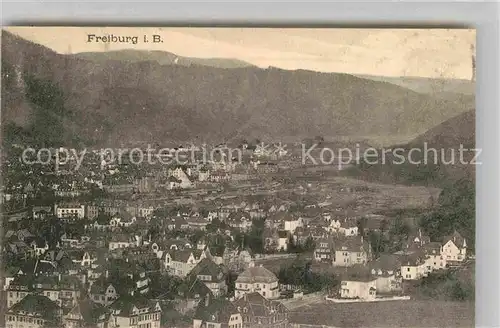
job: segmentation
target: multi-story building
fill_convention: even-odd
[[[462,262],[466,259],[467,253],[467,244],[465,239],[455,230],[452,235],[445,237],[443,241],[442,254],[444,259],[449,262]]]
[[[205,258],[198,263],[192,270],[189,274],[191,279],[198,279],[206,285],[211,291],[216,298],[227,293],[227,285],[225,280],[225,276],[222,268],[213,261],[211,259]]]
[[[349,278],[341,280],[340,293],[340,297],[352,299],[357,298],[364,300],[372,300],[376,298],[376,279],[372,277],[361,277],[357,278]]]
[[[232,303],[224,299],[217,299],[210,302],[207,298],[206,310],[197,314],[193,320],[193,328],[243,328],[243,321],[241,313],[238,310]]]
[[[70,218],[83,219],[85,216],[85,207],[83,204],[75,203],[63,203],[59,204],[56,204],[55,207],[54,211],[57,217],[60,218]]]
[[[238,276],[235,283],[235,295],[236,299],[240,298],[249,293],[257,292],[267,299],[275,299],[279,297],[279,281],[275,274],[261,266],[253,266],[255,267],[250,267]]]
[[[35,328],[56,327],[60,326],[62,314],[62,309],[54,302],[45,296],[29,294],[19,302],[9,308],[5,314],[5,320],[6,328]]]
[[[129,328],[160,328],[161,316],[162,310],[159,303],[155,301],[151,301],[144,297],[139,295],[133,296],[127,295],[123,295],[116,300],[109,308],[112,316],[110,322],[110,327]]]
[[[81,300],[64,316],[62,321],[65,328],[79,328],[86,327],[105,328],[109,327],[109,323],[110,317],[109,311],[103,306],[99,304],[95,303],[90,300]]]
[[[371,244],[364,240],[363,236],[352,236],[354,237],[349,237],[338,239],[334,241],[334,251],[333,266],[349,267],[358,264],[365,265],[371,258]]]
[[[181,277],[185,277],[199,262],[205,258],[212,258],[212,257],[208,248],[204,250],[192,249],[177,250],[173,249],[164,251],[162,255],[162,261],[164,266],[167,271],[174,275]]]
[[[245,294],[244,296],[233,303],[242,316],[243,324],[243,328],[288,328],[288,311],[282,303],[264,298],[260,293],[255,292],[253,293]]]

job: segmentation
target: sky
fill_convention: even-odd
[[[264,68],[271,66],[287,69],[304,69],[325,72],[337,72],[366,75],[391,76],[416,76],[421,77],[470,79],[472,74],[471,61],[471,45],[475,45],[475,30],[469,29],[358,29],[334,28],[330,29],[296,28],[189,28],[87,27],[4,27],[4,29],[31,41],[44,45],[60,53],[71,53],[127,49],[168,51],[181,56],[208,58],[236,58]],[[145,43],[140,41],[136,44],[108,44],[88,42],[87,34],[127,36],[138,36],[141,41],[145,35],[159,34],[164,43]]]

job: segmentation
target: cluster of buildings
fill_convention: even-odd
[[[342,275],[341,286],[336,296],[340,298],[369,300],[381,295],[394,295],[403,293],[403,282],[419,280],[427,276],[433,271],[446,270],[453,266],[462,265],[467,259],[467,242],[456,230],[451,236],[446,236],[442,242],[431,242],[429,237],[422,234],[420,230],[415,234],[410,236],[403,246],[403,250],[393,253],[381,253],[376,259],[373,256],[370,244],[365,241],[363,236],[332,236],[327,239],[322,239],[318,241],[314,254],[314,259],[319,262],[327,263],[335,267],[342,267],[353,270]]]

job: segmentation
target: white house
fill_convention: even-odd
[[[455,232],[450,236],[445,237],[443,241],[442,254],[445,260],[449,262],[463,262],[466,258],[467,244],[465,239],[457,231],[453,231]]]
[[[428,272],[431,272],[437,270],[446,268],[447,262],[446,256],[443,255],[443,248],[440,243],[436,242],[431,242],[421,246],[426,256],[426,263],[425,265]]]
[[[378,293],[388,293],[396,291],[400,291],[402,289],[401,262],[398,255],[391,254],[381,254],[379,258],[369,263],[370,270],[371,275],[376,279],[376,288]]]
[[[193,249],[175,250],[176,249],[163,251],[162,260],[165,268],[170,274],[181,277],[186,277],[196,265],[204,259],[207,258],[211,259],[211,254],[208,248],[204,250]]]
[[[85,216],[85,207],[86,206],[75,203],[64,203],[60,204],[56,204],[55,207],[54,211],[58,219],[59,218],[74,218],[83,219]]]
[[[237,277],[235,284],[235,298],[237,299],[248,293],[257,292],[267,299],[276,299],[280,296],[279,289],[279,282],[277,277],[272,272],[261,266],[254,266],[248,268]]]
[[[303,226],[302,221],[299,217],[287,216],[284,220],[284,230],[288,231],[292,233],[299,227]]]
[[[157,301],[152,301],[140,295],[132,296],[124,295],[117,299],[109,308],[112,315],[112,320],[111,327],[131,327],[129,328],[136,327],[160,328],[161,315],[162,309]]]
[[[184,169],[180,166],[168,170],[168,176],[177,179],[177,181],[174,188],[170,188],[173,189],[179,188],[183,189],[187,188],[191,188],[194,186],[193,182],[190,177],[191,173],[189,168]]]
[[[352,237],[342,238],[338,240],[334,241],[334,253],[333,264],[334,266],[349,267],[358,264],[366,264],[371,257],[371,245],[364,240],[363,236],[354,236]]]
[[[340,298],[354,299],[358,298],[364,300],[372,300],[376,298],[376,291],[377,293],[376,284],[376,278],[366,277],[368,278],[349,278],[341,281],[340,292]]]
[[[422,252],[418,252],[412,254],[403,256],[401,260],[401,273],[403,280],[417,280],[422,278],[426,276],[430,272],[427,268],[426,261],[426,257]]]

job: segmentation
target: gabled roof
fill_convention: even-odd
[[[368,252],[369,250],[369,244],[368,242],[364,240],[362,236],[352,236],[348,237],[344,237],[334,240],[334,247],[335,251],[345,251],[358,252],[363,251]]]
[[[104,276],[100,276],[102,277],[100,278],[93,283],[90,289],[90,293],[93,294],[97,294],[102,295],[100,294],[105,294],[109,286],[113,286],[113,288],[114,288],[113,284],[107,280]]]
[[[378,259],[374,260],[375,261],[370,262],[369,267],[376,270],[382,270],[383,272],[394,271],[399,270],[401,266],[401,261],[399,256],[392,254],[381,254]]]
[[[242,313],[248,313],[250,318],[259,317],[269,317],[273,316],[277,313],[285,313],[289,311],[286,308],[281,302],[277,301],[269,300],[264,297],[258,292],[254,292],[243,295],[244,296],[233,303],[236,308]]]
[[[20,301],[12,306],[8,311],[8,313],[18,313],[22,311],[33,314],[35,318],[39,318],[50,321],[54,321],[58,317],[58,313],[60,309],[58,305],[45,296],[33,294],[29,294]]]
[[[186,263],[191,255],[193,254],[193,250],[189,249],[183,250],[177,250],[173,249],[175,250],[168,250],[167,252],[171,257],[173,261],[181,262]]]
[[[236,282],[241,283],[239,282],[248,283],[269,283],[278,281],[276,275],[267,269],[261,266],[253,267],[248,268],[242,273],[237,278]]]
[[[232,213],[228,216],[228,220],[231,221],[238,221],[247,220],[251,221],[251,217],[249,213],[245,211],[239,210]]]
[[[134,308],[139,309],[137,310],[144,309],[148,309],[148,311],[152,311],[158,303],[150,300],[141,295],[137,295],[133,296],[129,295],[124,295],[119,297],[116,301],[111,304],[109,308],[112,310],[115,316],[124,317],[128,317],[132,315]]]
[[[211,301],[207,308],[202,302],[196,311],[195,318],[202,320],[206,322],[219,323],[229,323],[231,315],[234,315],[239,313],[236,307],[232,303],[225,299],[221,298]]]
[[[211,282],[217,282],[223,279],[223,272],[222,268],[213,261],[207,258],[206,258],[201,261],[193,268],[189,274],[189,276],[195,277],[199,275],[211,276]]]
[[[107,320],[109,316],[109,311],[103,306],[97,303],[95,303],[90,300],[80,300],[70,311],[67,315],[81,316],[83,322],[87,325],[95,325],[100,322]]]
[[[451,241],[459,248],[466,247],[466,240],[455,230],[452,235],[446,236],[443,240],[443,245],[450,241]]]
[[[403,255],[401,258],[401,265],[404,266],[417,266],[422,265],[425,261],[425,256],[422,250],[418,252],[416,252],[409,254]]]

